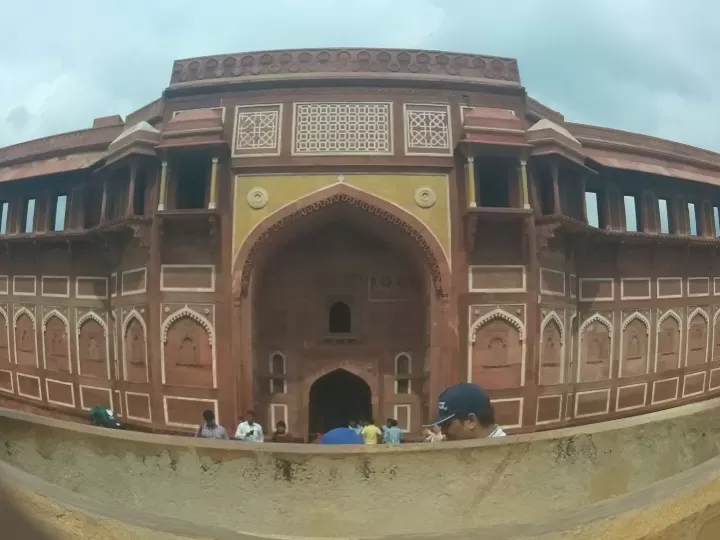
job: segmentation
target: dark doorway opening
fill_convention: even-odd
[[[343,369],[338,369],[327,374],[316,380],[310,389],[309,410],[309,433],[324,433],[337,427],[347,426],[351,420],[361,421],[371,419],[372,415],[371,392],[369,387],[363,379]]]

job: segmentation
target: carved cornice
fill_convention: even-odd
[[[185,59],[175,61],[171,78],[171,86],[203,81],[211,82],[215,79],[249,79],[267,77],[277,77],[300,78],[304,75],[349,76],[364,74],[380,78],[384,75],[432,76],[467,81],[500,81],[520,84],[517,61],[513,59],[488,56],[430,51],[386,49],[305,49],[303,50],[263,51]]]

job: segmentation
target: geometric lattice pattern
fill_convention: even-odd
[[[314,103],[304,104],[300,103],[295,105],[295,136],[293,154],[392,154],[391,131],[391,107],[389,103],[375,103],[355,102],[353,103]]]
[[[442,111],[438,111],[408,110],[408,144],[409,148],[439,149],[445,149],[449,148],[449,133],[447,113]]]
[[[278,155],[280,150],[280,139],[282,116],[282,107],[278,104],[260,104],[262,105],[240,106],[236,108],[234,145],[233,152],[234,156],[251,156]]]
[[[279,112],[276,110],[268,111],[239,111],[237,119],[236,150],[273,150],[277,148],[277,141],[279,118]]]
[[[449,112],[447,106],[405,104],[405,129],[406,152],[410,154],[424,154],[447,155],[451,150],[451,142]]]

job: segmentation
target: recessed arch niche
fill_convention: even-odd
[[[522,386],[524,382],[524,375],[523,371],[525,347],[525,328],[523,323],[516,317],[500,309],[496,309],[476,320],[470,328],[470,380],[488,389],[512,388]]]
[[[214,351],[214,332],[211,323],[202,315],[186,306],[169,316],[162,326],[163,356],[163,384],[182,386],[212,388],[216,386]]]

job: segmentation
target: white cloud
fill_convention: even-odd
[[[265,0],[261,2],[174,0],[127,0],[121,4],[81,0],[65,3],[40,0],[4,6],[4,20],[21,21],[6,26],[0,36],[0,71],[6,78],[0,86],[0,146],[54,133],[88,127],[94,117],[129,112],[158,97],[168,82],[174,58],[262,49],[310,47],[373,46],[444,49],[516,57],[529,93],[564,113],[568,119],[653,134],[711,148],[720,148],[720,98],[715,90],[720,78],[720,37],[714,28],[720,9],[701,0],[636,0],[629,2],[595,0],[518,0],[512,4],[477,0],[365,0],[356,3],[343,0]]]

